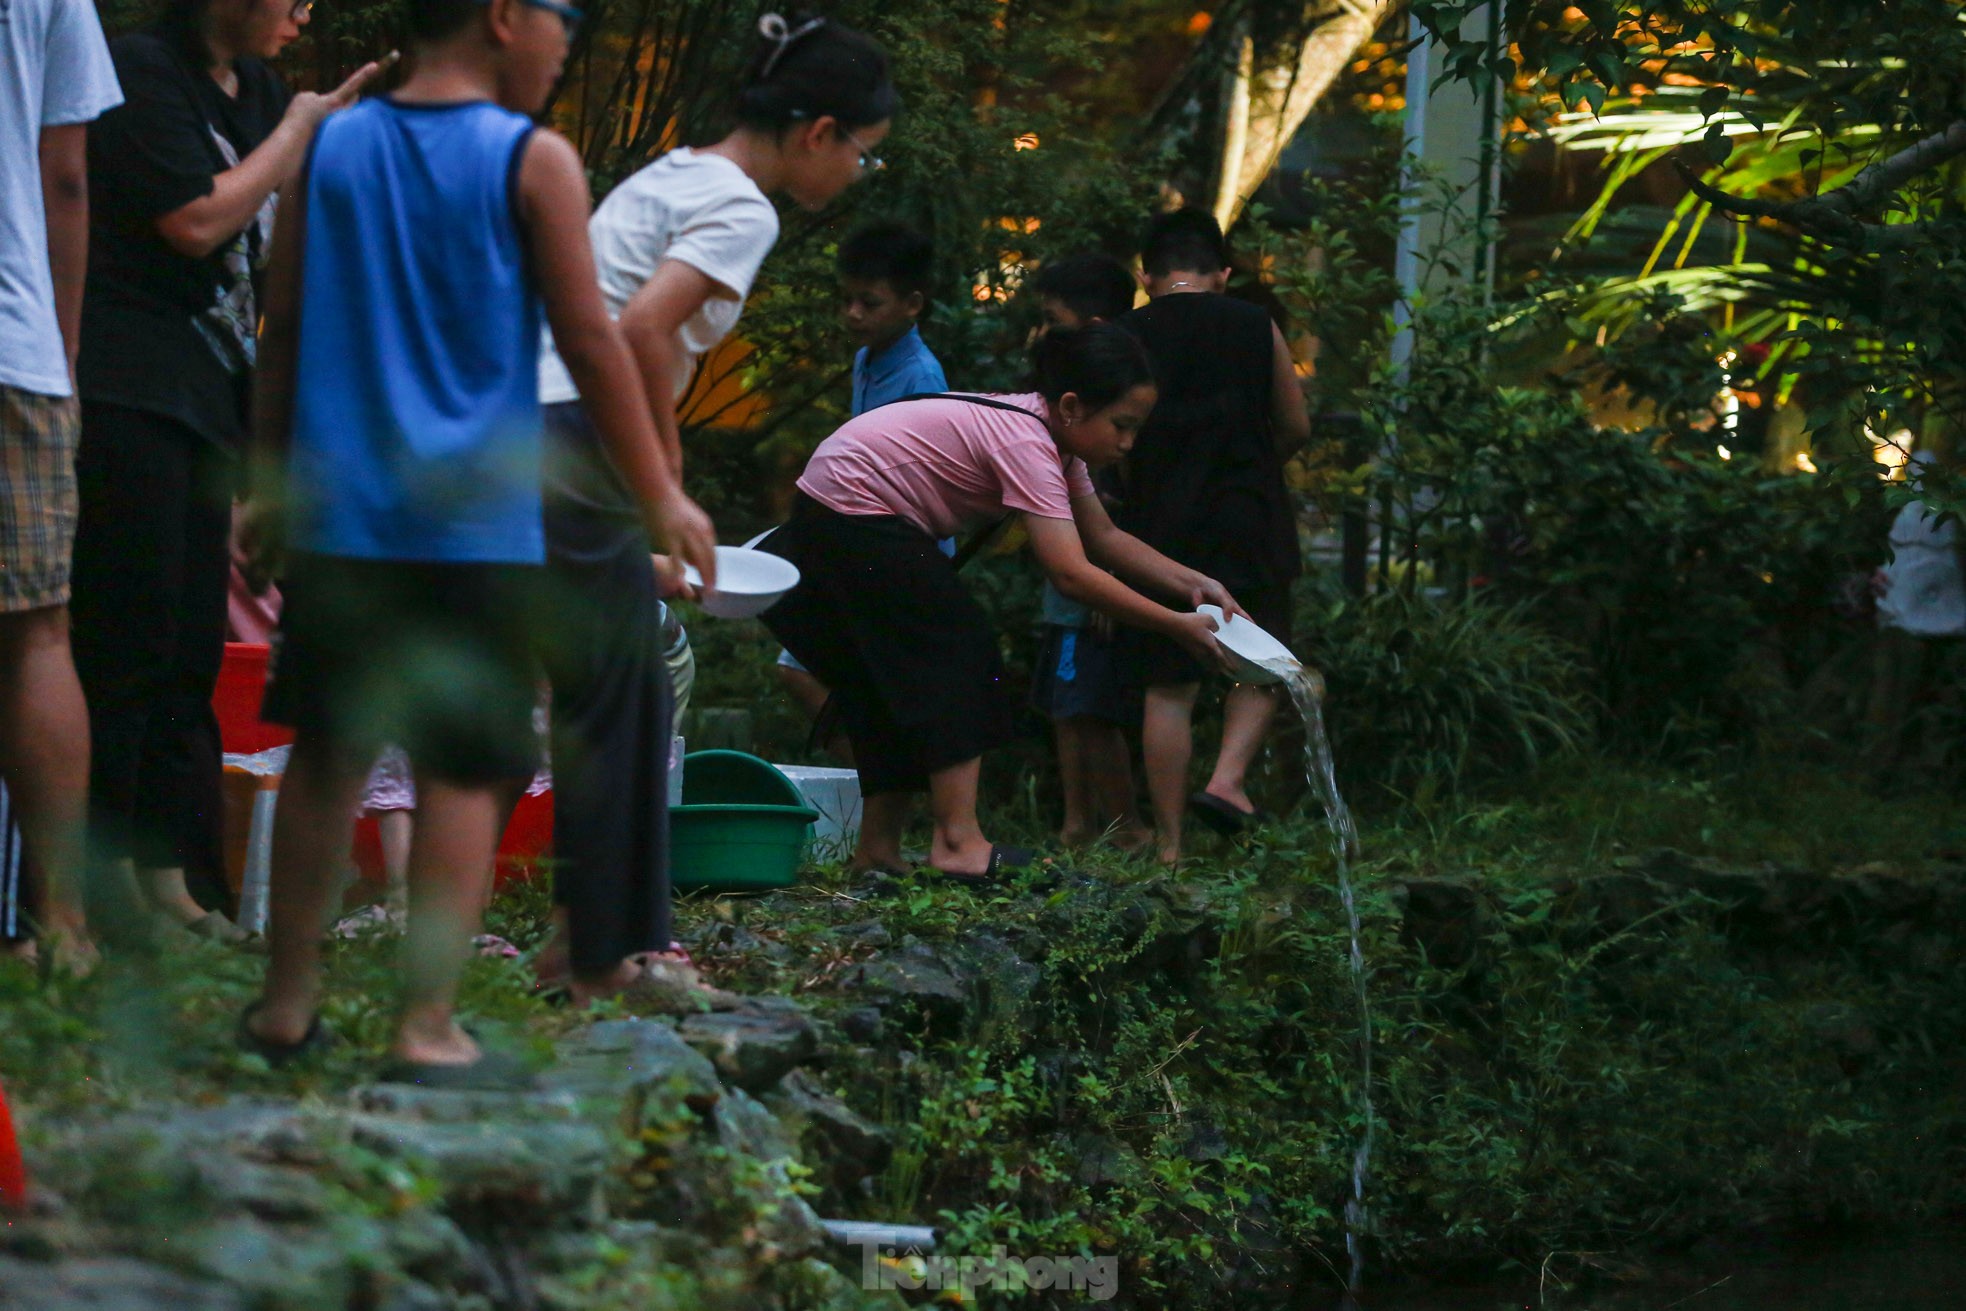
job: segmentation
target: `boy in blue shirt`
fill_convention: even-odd
[[[841,280],[843,321],[849,336],[859,344],[852,371],[852,416],[857,415],[909,396],[946,392],[949,387],[941,365],[920,335],[918,323],[928,306],[933,273],[933,246],[927,237],[904,223],[884,221],[867,224],[850,234],[840,246],[837,265]],[[817,718],[831,695],[827,687],[783,650],[776,661],[781,681],[812,717]],[[939,543],[945,555],[954,555],[954,539],[944,539]]]
[[[264,716],[297,730],[273,839],[269,967],[262,995],[239,1020],[240,1045],[277,1064],[319,1047],[320,938],[339,885],[339,858],[369,765],[384,742],[399,742],[411,758],[421,811],[408,868],[407,995],[386,1078],[446,1087],[497,1086],[524,1079],[516,1065],[484,1053],[454,1021],[455,992],[481,912],[509,791],[536,766],[529,618],[543,555],[537,353],[543,312],[612,460],[640,506],[655,540],[711,577],[715,536],[707,517],[682,494],[655,432],[635,362],[603,306],[587,237],[588,195],[581,159],[566,140],[532,123],[562,68],[576,12],[552,0],[410,0],[415,72],[396,93],[340,113],[322,125],[304,174],[284,188],[267,289],[256,383],[252,520],[259,552],[285,538],[284,614]]]
[[[838,257],[845,328],[860,347],[854,359],[852,409],[854,416],[907,396],[945,391],[948,385],[941,365],[920,336],[918,322],[926,310],[933,271],[933,250],[928,238],[905,224],[879,221],[856,230],[841,245]]]

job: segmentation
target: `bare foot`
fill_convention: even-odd
[[[566,984],[571,1000],[576,1007],[584,1008],[597,1002],[620,995],[641,977],[644,970],[637,957],[629,957],[618,963],[614,970],[606,975],[595,978],[583,978],[577,975],[570,975]]]
[[[1106,843],[1128,855],[1139,854],[1155,843],[1155,835],[1151,829],[1143,825],[1137,824],[1131,826],[1117,826],[1105,835]]]
[[[391,1049],[391,1055],[406,1063],[414,1065],[471,1065],[478,1061],[482,1053],[476,1041],[452,1020],[440,1026],[427,1022],[416,1022],[407,1017]]]
[[[1100,836],[1088,829],[1080,828],[1065,828],[1060,831],[1059,839],[1060,845],[1068,849],[1075,850],[1088,846]]]
[[[43,935],[48,974],[53,977],[80,981],[89,977],[101,966],[101,954],[99,949],[85,930],[50,928]]]

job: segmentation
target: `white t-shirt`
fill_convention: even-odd
[[[42,128],[89,123],[123,99],[92,0],[0,0],[0,385],[61,398],[72,392],[54,301],[39,160],[39,141]]]
[[[590,220],[589,232],[604,301],[611,317],[618,318],[628,301],[651,280],[662,261],[670,258],[692,266],[719,284],[726,294],[713,295],[681,328],[680,339],[687,353],[675,385],[679,397],[697,361],[734,328],[761,263],[777,239],[779,224],[775,208],[747,174],[726,158],[683,148],[667,154],[623,181],[604,199]],[[549,327],[543,334],[539,383],[542,404],[578,400],[578,390],[560,358]]]
[[[1888,584],[1876,605],[1879,625],[1920,636],[1937,637],[1966,635],[1966,585],[1957,551],[1957,524],[1953,521],[1940,522],[1920,501],[1912,501],[1899,510],[1888,537],[1894,556],[1881,570]]]

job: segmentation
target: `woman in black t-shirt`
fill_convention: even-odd
[[[230,513],[258,322],[257,277],[270,246],[276,191],[299,170],[316,127],[378,71],[372,63],[331,95],[290,95],[268,63],[306,24],[311,0],[169,0],[159,26],[112,41],[111,50],[126,102],[97,121],[88,137],[92,238],[77,376],[83,414],[72,612],[74,650],[91,716],[91,826],[99,860],[135,860],[152,904],[172,919],[216,937],[238,937],[228,919],[205,910],[185,889],[187,868],[223,892],[219,841],[220,743],[210,701],[223,654]]]

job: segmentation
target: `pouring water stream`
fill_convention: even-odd
[[[1256,662],[1285,685],[1304,724],[1306,780],[1324,809],[1333,854],[1340,900],[1346,916],[1349,935],[1349,963],[1359,1015],[1358,1056],[1360,1075],[1358,1095],[1362,1126],[1352,1159],[1352,1192],[1344,1208],[1347,1253],[1349,1260],[1346,1306],[1363,1290],[1363,1241],[1369,1222],[1364,1192],[1371,1159],[1376,1119],[1372,1096],[1372,1026],[1360,921],[1350,869],[1359,847],[1355,822],[1338,788],[1334,759],[1322,715],[1322,679],[1286,652]]]

